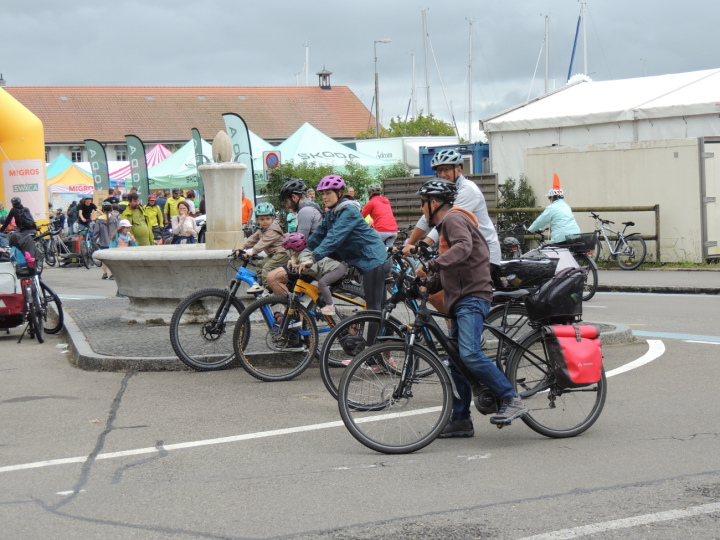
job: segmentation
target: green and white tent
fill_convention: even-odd
[[[352,149],[327,136],[308,123],[305,123],[292,135],[275,149],[281,151],[281,162],[287,162],[291,160],[295,163],[306,161],[314,162],[318,164],[332,166],[335,172],[343,173],[346,161],[352,161],[369,168],[371,174],[375,172],[380,168],[394,164],[398,160],[389,160],[377,158]]]
[[[194,142],[190,140],[172,155],[156,165],[148,169],[149,189],[163,189],[168,190],[174,187],[178,187],[186,189],[198,189],[198,176],[196,164]],[[202,151],[204,155],[210,158],[212,154],[212,149],[210,144],[203,140],[202,143]]]

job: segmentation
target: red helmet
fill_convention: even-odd
[[[307,241],[304,235],[300,233],[289,233],[285,238],[282,244],[282,248],[290,249],[297,252],[301,251],[307,247]]]

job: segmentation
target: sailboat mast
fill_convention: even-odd
[[[426,13],[427,9],[421,10],[422,16],[423,43],[424,57],[424,74],[425,78],[426,100],[427,113],[428,117],[431,113],[430,90],[427,64],[428,60],[428,38],[427,30]]]
[[[582,1],[581,6],[581,12],[582,26],[583,40],[584,62],[584,74],[587,76],[589,73],[588,69],[587,56],[587,43],[586,20],[585,14],[587,3]]]
[[[473,35],[472,28],[474,21],[473,19],[469,19],[469,51],[468,74],[468,142],[472,142],[472,97],[473,99],[472,90],[473,81],[472,77],[473,75],[472,66],[472,41]]]
[[[550,18],[546,14],[545,19],[545,94],[549,93],[549,48],[550,50],[549,32]]]

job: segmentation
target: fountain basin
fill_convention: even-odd
[[[129,298],[129,308],[118,314],[121,320],[142,323],[169,323],[174,310],[181,299],[202,288],[225,288],[236,273],[230,262],[228,249],[207,250],[205,244],[192,244],[190,245],[172,245],[142,246],[102,250],[95,252],[94,259],[105,263],[115,277],[119,293]]]

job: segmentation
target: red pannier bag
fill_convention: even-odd
[[[544,326],[542,329],[548,355],[553,365],[555,377],[560,387],[565,388],[577,388],[591,385],[600,381],[602,377],[602,353],[598,330],[595,326],[575,324],[571,325],[564,325]]]

